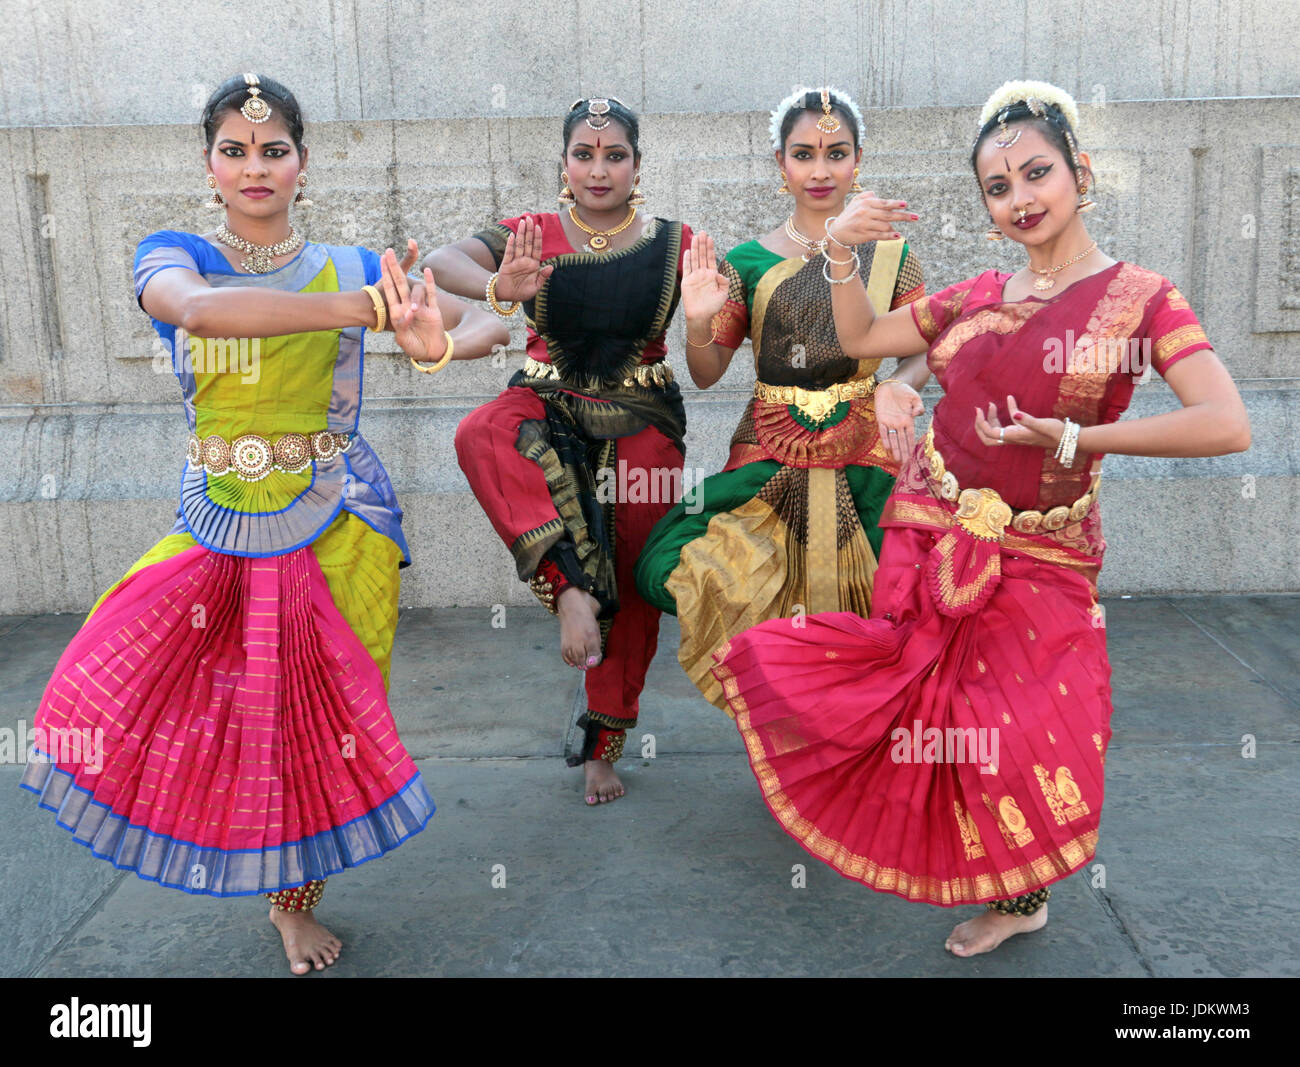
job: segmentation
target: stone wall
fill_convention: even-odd
[[[767,143],[767,111],[796,78],[822,79],[780,55],[790,45],[754,12],[788,15],[788,6],[736,4],[737,26],[647,1],[599,24],[630,35],[609,50],[576,29],[577,78],[558,77],[566,65],[546,27],[587,25],[585,3],[540,3],[526,22],[426,12],[401,23],[413,5],[284,3],[261,12],[254,35],[240,5],[211,4],[183,26],[176,15],[96,14],[66,3],[31,4],[28,47],[15,53],[15,20],[0,18],[0,100],[11,128],[0,129],[0,152],[10,195],[0,206],[0,388],[0,602],[0,613],[84,609],[172,524],[185,432],[175,381],[131,288],[134,243],[159,227],[198,231],[212,227],[186,71],[213,71],[205,42],[228,30],[219,73],[251,67],[282,76],[305,99],[315,207],[297,219],[311,239],[381,248],[414,235],[424,248],[465,236],[492,219],[555,205],[559,114],[580,89],[601,87],[643,103],[643,183],[653,212],[709,230],[724,249],[773,227],[787,210]],[[1088,32],[1041,70],[1079,94],[1083,148],[1091,151],[1098,180],[1089,227],[1109,254],[1168,274],[1188,297],[1246,398],[1255,437],[1249,453],[1207,461],[1109,457],[1102,499],[1109,549],[1102,590],[1110,594],[1297,590],[1296,334],[1300,327],[1300,95],[1300,82],[1279,22],[1298,21],[1292,5],[1272,11],[1267,37],[1250,25],[1259,5],[1137,4],[1120,16],[1087,12]],[[1047,40],[1040,22],[977,3],[937,30],[945,4],[826,5],[829,78],[878,108],[867,108],[866,186],[905,197],[923,218],[907,230],[934,290],[990,266],[1019,266],[1019,246],[990,244],[966,158],[979,102]],[[376,338],[366,369],[362,429],[388,467],[402,502],[416,566],[403,572],[404,605],[524,602],[529,596],[466,486],[451,449],[456,421],[498,391],[523,357],[519,331],[510,355],[423,377],[393,355],[390,337]],[[680,317],[669,332],[669,355],[688,397],[688,468],[716,472],[754,376],[746,350],[711,391],[689,385]],[[1184,10],[1204,14],[1199,34],[1187,35],[1179,14],[1160,36],[1133,32],[1131,21]],[[1159,378],[1137,390],[1131,417],[1172,409],[1178,401]],[[276,62],[262,61],[254,45],[291,30],[302,48]],[[1153,96],[1266,93],[1268,98],[1122,101],[1120,94]],[[1136,38],[1134,54],[1104,47],[1106,34]],[[410,91],[395,93],[386,70],[400,63]],[[491,108],[493,86],[504,86],[501,108]]]

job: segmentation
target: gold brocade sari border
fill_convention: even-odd
[[[883,315],[891,309],[906,242],[902,239],[886,241],[878,241],[874,243],[866,290],[875,315]],[[854,380],[873,376],[881,363],[881,359],[869,360],[860,360],[858,368],[853,376]]]
[[[879,891],[888,892],[912,900],[946,907],[1012,897],[1059,880],[1084,866],[1095,854],[1099,831],[1091,830],[1031,860],[996,873],[946,879],[930,875],[915,875],[897,868],[883,867],[866,857],[853,852],[838,841],[821,833],[812,822],[802,816],[781,787],[780,779],[766,757],[762,739],[750,724],[750,713],[743,698],[739,694],[734,675],[722,661],[730,650],[730,641],[714,654],[719,661],[714,669],[744,741],[751,766],[770,811],[785,830],[811,854],[850,878]]]

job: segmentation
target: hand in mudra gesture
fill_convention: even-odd
[[[1060,442],[1065,426],[1063,419],[1036,417],[1018,409],[1014,396],[1007,395],[1007,409],[1011,418],[1011,424],[1005,426],[1000,422],[995,404],[988,403],[987,413],[976,407],[974,425],[980,441],[987,446],[993,446],[1013,444],[1055,449]]]
[[[682,308],[688,319],[711,319],[722,310],[729,292],[729,284],[726,278],[718,269],[713,239],[706,233],[696,233],[684,256],[681,295]]]
[[[898,238],[897,223],[905,221],[916,221],[920,216],[906,209],[906,201],[879,199],[873,191],[858,194],[837,218],[828,226],[828,234],[844,245],[855,245],[873,241],[884,241]],[[843,258],[843,253],[835,254],[833,244],[830,253],[837,258]]]
[[[436,290],[431,270],[424,268],[424,285],[418,285],[412,290],[403,264],[415,262],[410,255],[400,265],[393,249],[389,247],[381,257],[382,283],[391,324],[396,341],[406,354],[417,361],[428,362],[439,360],[446,352],[446,335],[436,297]]]
[[[542,228],[526,217],[521,220],[517,232],[508,237],[494,292],[498,300],[512,302],[529,300],[536,296],[554,269],[554,265],[541,265]]]
[[[915,419],[925,413],[924,405],[917,391],[905,382],[891,380],[878,386],[874,393],[874,409],[880,437],[892,459],[900,465],[916,446]]]

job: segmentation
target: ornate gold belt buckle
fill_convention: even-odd
[[[838,400],[831,391],[811,391],[795,386],[794,391],[794,402],[799,411],[811,420],[818,423],[824,422],[833,412],[838,405]]]

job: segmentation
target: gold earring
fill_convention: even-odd
[[[208,187],[214,191],[210,199],[206,202],[209,207],[219,208],[224,206],[224,202],[217,188],[217,182],[214,176],[210,174],[206,178]]]
[[[855,167],[853,174],[853,181],[849,191],[851,193],[860,193],[864,191],[858,180],[860,169]]]
[[[634,188],[626,203],[630,206],[639,206],[644,204],[647,199],[642,191],[638,188],[640,183],[640,172],[638,171],[635,176],[634,181]]]
[[[782,183],[776,192],[779,194],[792,194],[787,185],[788,179],[783,169],[781,172],[782,179]]]
[[[310,199],[306,197],[303,191],[307,184],[307,177],[305,172],[300,172],[298,176],[297,183],[299,187],[299,191],[293,202],[296,206],[307,207],[313,206],[314,202]]]
[[[1076,207],[1076,213],[1085,213],[1092,210],[1096,205],[1094,201],[1086,196],[1090,185],[1083,183],[1078,188],[1080,199]]]
[[[986,232],[986,238],[990,241],[1001,241],[1005,239],[1005,236],[997,226],[991,226]]]
[[[561,177],[563,183],[563,187],[557,197],[559,202],[571,204],[576,203],[576,197],[568,186],[569,178],[566,171],[562,171]]]

